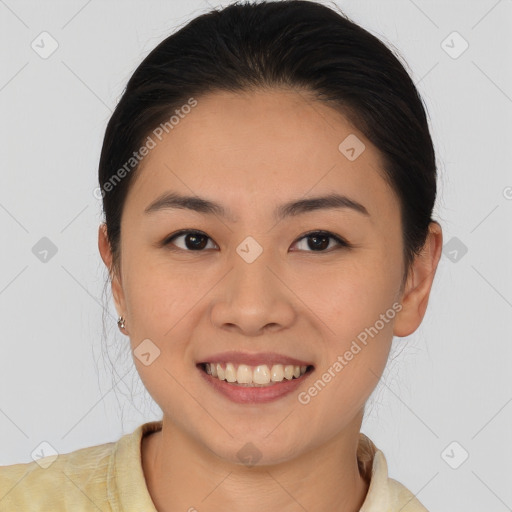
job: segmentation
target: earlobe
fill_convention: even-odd
[[[430,223],[428,236],[422,251],[415,259],[410,270],[404,290],[403,297],[401,301],[403,308],[396,317],[394,328],[394,336],[403,337],[410,335],[418,328],[422,321],[426,312],[430,293],[438,263],[440,259],[442,250],[442,230],[440,224],[434,221]]]

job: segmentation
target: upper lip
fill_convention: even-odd
[[[275,364],[302,366],[309,366],[312,364],[306,361],[273,352],[268,352],[252,353],[236,351],[228,351],[226,352],[218,353],[207,356],[198,363],[225,363],[229,362],[239,364],[245,364],[250,366],[254,366],[266,364],[268,366]]]

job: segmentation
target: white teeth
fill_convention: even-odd
[[[259,365],[261,366],[257,366],[253,373],[254,376],[253,379],[256,384],[269,384],[271,379],[270,378],[270,372],[267,366],[268,365]]]
[[[251,384],[253,380],[253,374],[249,366],[241,364],[238,368],[236,375],[236,379],[238,383],[245,384]]]
[[[277,365],[273,365],[271,371],[271,380],[274,382],[281,382],[284,378],[284,372],[283,365],[279,364]]]
[[[274,383],[281,382],[285,379],[290,381],[294,378],[298,378],[306,373],[307,366],[289,365],[275,364],[270,367],[266,364],[253,367],[245,364],[241,364],[237,367],[232,363],[221,364],[219,363],[205,363],[205,369],[206,373],[221,380],[225,380],[229,382],[252,387],[271,385]]]
[[[235,382],[236,380],[237,375],[233,364],[232,363],[228,363],[226,364],[225,375],[225,379],[229,382]]]
[[[293,377],[294,370],[293,366],[289,365],[288,365],[284,367],[284,376],[287,380],[291,380]]]

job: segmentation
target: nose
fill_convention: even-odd
[[[289,328],[296,319],[296,309],[295,305],[298,301],[284,273],[277,262],[271,259],[271,251],[263,251],[261,255],[250,263],[236,253],[232,256],[232,268],[218,286],[213,305],[210,311],[212,324],[216,327],[225,330],[236,331],[245,336],[257,336],[269,332]]]

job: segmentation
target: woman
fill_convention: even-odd
[[[215,511],[225,508],[241,511],[426,511],[425,507],[404,485],[388,477],[385,455],[360,431],[365,404],[384,370],[393,337],[413,334],[424,317],[442,246],[442,227],[431,217],[436,195],[435,155],[421,98],[402,64],[378,39],[334,10],[311,1],[290,1],[235,5],[197,17],[154,49],[135,71],[106,129],[99,168],[99,182],[105,216],[98,238],[100,254],[109,271],[120,331],[128,336],[137,370],[148,391],[163,411],[162,421],[147,422],[118,441],[0,469],[0,510],[54,510]]]

